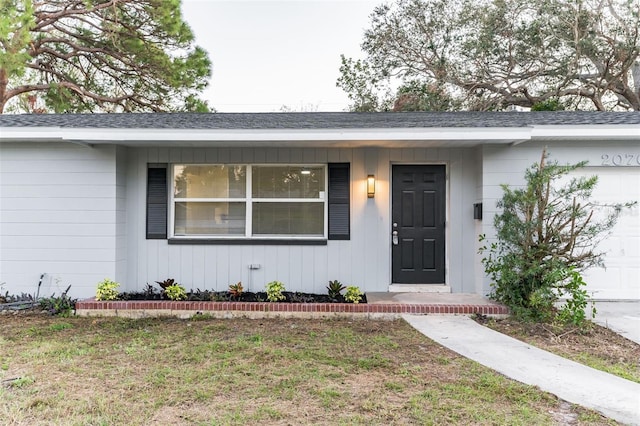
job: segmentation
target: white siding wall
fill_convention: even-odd
[[[483,220],[474,220],[474,234],[476,237],[474,248],[474,254],[475,258],[474,265],[475,286],[472,292],[477,294],[486,295],[488,294],[484,287],[484,269],[481,260],[481,256],[478,255],[478,251],[481,246],[481,244],[478,238],[483,232]],[[483,201],[483,173],[484,169],[483,164],[483,152],[481,147],[479,147],[474,150],[476,168],[475,169],[475,198],[474,203],[482,203],[482,215],[486,217],[485,211],[486,207]]]
[[[628,246],[624,248],[611,249],[611,244],[617,241],[608,241],[603,246],[603,251],[608,251],[609,255],[605,259],[606,270],[599,268],[588,271],[585,277],[590,289],[597,293],[595,298],[638,298],[640,292],[640,237],[638,233],[640,218],[640,209],[636,208],[625,213],[623,219],[614,229],[613,240],[622,238],[621,244]],[[503,196],[500,184],[507,183],[513,187],[524,184],[524,171],[535,162],[539,162],[544,144],[540,143],[525,143],[515,147],[501,146],[484,146],[482,172],[484,206],[483,231],[488,237],[495,237],[493,226],[493,218],[497,210],[495,204]],[[622,142],[599,141],[547,142],[550,160],[556,160],[561,164],[573,164],[584,160],[588,161],[585,173],[596,173],[605,165],[609,174],[618,172],[620,176],[636,176],[639,167],[640,149],[636,141]],[[616,199],[600,200],[607,202],[640,201],[640,186],[628,185],[624,194]],[[484,292],[490,291],[489,280],[485,277]],[[630,224],[630,233],[619,228]],[[614,160],[619,165],[613,165],[612,156],[622,155]],[[629,182],[632,180],[620,178],[620,182]]]
[[[47,296],[54,292],[59,294],[71,284],[74,297],[86,297],[94,295],[96,282],[106,277],[115,278],[117,215],[115,210],[117,193],[115,173],[115,147],[88,148],[67,143],[22,143],[18,144],[2,143],[0,147],[0,281],[11,294],[23,292],[35,293],[40,273],[47,273],[41,293]]]
[[[115,187],[116,191],[115,208],[116,232],[116,249],[115,258],[116,264],[115,281],[120,282],[126,280],[127,266],[127,257],[128,253],[127,249],[126,206],[127,174],[127,148],[123,147],[117,147],[116,152]]]
[[[291,290],[323,293],[328,280],[335,279],[358,286],[367,291],[387,291],[390,280],[390,175],[392,164],[445,164],[447,168],[447,282],[454,292],[489,292],[489,285],[476,255],[478,233],[494,236],[492,225],[496,201],[502,196],[501,183],[522,184],[524,170],[539,159],[543,144],[526,143],[513,147],[488,145],[475,149],[422,148],[418,149],[346,148],[324,149],[246,148],[126,148],[109,146],[89,148],[63,143],[2,143],[0,147],[0,282],[9,293],[34,292],[41,273],[47,273],[42,294],[59,293],[71,283],[74,297],[88,297],[94,295],[96,283],[107,276],[122,282],[126,290],[141,290],[145,284],[172,277],[190,288],[226,290],[229,284],[240,281],[252,290],[261,290],[267,281],[280,280]],[[329,241],[326,246],[220,245],[169,245],[166,240],[145,240],[146,163],[314,163],[351,162],[351,239],[347,241]],[[549,143],[549,150],[553,158],[565,164],[587,159],[592,166],[601,166],[603,155],[640,154],[636,143],[616,142]],[[634,282],[640,288],[638,272],[627,268],[617,273],[610,268],[606,278],[621,276],[618,288]],[[366,198],[365,181],[367,174],[376,175],[376,197]],[[473,221],[473,203],[483,201],[484,219]],[[624,239],[626,254],[638,252],[638,243]],[[638,196],[638,188],[630,188],[630,200]],[[262,264],[259,270],[249,271],[248,264]],[[601,271],[592,276],[602,277]]]
[[[240,281],[253,291],[260,291],[268,281],[281,280],[289,290],[324,293],[328,280],[337,279],[347,284],[357,285],[366,291],[387,291],[390,281],[390,192],[389,183],[391,164],[447,164],[448,179],[447,280],[454,292],[473,292],[477,285],[474,273],[475,234],[472,205],[476,198],[476,170],[477,156],[475,150],[450,149],[367,149],[201,148],[140,148],[128,150],[127,225],[128,240],[127,244],[128,260],[125,284],[129,291],[141,290],[146,284],[172,277],[188,288],[226,290],[229,284]],[[347,241],[328,241],[327,246],[225,245],[169,245],[166,240],[145,240],[145,204],[147,163],[316,163],[351,162],[351,239]],[[376,197],[367,199],[365,185],[366,174],[376,174]],[[262,264],[259,270],[249,270],[248,264]]]

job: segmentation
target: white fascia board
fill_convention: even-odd
[[[533,126],[531,136],[532,140],[551,140],[572,139],[619,140],[640,140],[640,125],[590,125],[570,126],[554,125],[552,126]]]
[[[423,128],[379,129],[271,129],[241,130],[217,129],[126,129],[100,128],[22,127],[12,127],[0,128],[0,141],[65,141],[86,144],[123,144],[141,142],[202,142],[267,142],[274,141],[285,142],[324,141],[328,142],[343,141],[474,141],[479,144],[490,143],[518,144],[531,140],[596,139],[640,140],[640,125],[584,125],[574,126],[554,125],[513,128],[447,128],[443,127]]]
[[[400,129],[271,129],[264,130],[174,129],[123,129],[101,128],[23,128],[0,128],[0,140],[48,140],[81,141],[85,143],[93,143],[116,144],[140,141],[176,141],[195,142],[218,141],[350,141],[375,140],[472,140],[510,143],[514,140],[530,139],[530,128],[422,128]]]
[[[18,140],[31,140],[38,141],[45,140],[56,141],[54,140],[62,141],[63,139],[62,132],[60,127],[6,127],[4,128],[0,128],[0,141],[7,140],[15,141]]]
[[[294,129],[240,130],[196,129],[192,130],[178,129],[109,129],[104,133],[101,129],[69,132],[65,135],[65,139],[78,139],[86,141],[104,142],[115,141],[181,141],[190,142],[223,141],[257,141],[348,141],[401,140],[405,141],[452,140],[466,140],[503,142],[508,143],[516,139],[530,139],[530,128],[502,128],[498,129],[478,128],[415,128],[411,129]]]

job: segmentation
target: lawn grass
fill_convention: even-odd
[[[3,425],[134,425],[319,424],[335,425],[370,424],[563,424],[558,419],[573,418],[576,424],[616,424],[595,413],[563,402],[551,395],[507,379],[434,343],[401,321],[333,320],[216,320],[208,318],[192,319],[51,318],[40,315],[0,315],[0,418]]]

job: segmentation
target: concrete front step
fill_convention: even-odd
[[[397,292],[404,293],[410,292],[411,293],[451,293],[451,287],[447,285],[441,284],[390,284],[388,291],[391,293]]]
[[[367,300],[369,304],[384,304],[391,303],[402,304],[451,305],[459,305],[500,306],[495,302],[478,294],[464,293],[449,293],[427,292],[367,292]]]

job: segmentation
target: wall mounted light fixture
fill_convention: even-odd
[[[474,203],[473,206],[474,215],[474,219],[481,220],[482,220],[483,205],[480,201],[480,203]]]
[[[375,176],[371,174],[367,176],[367,197],[370,198],[374,198],[375,194]]]

